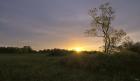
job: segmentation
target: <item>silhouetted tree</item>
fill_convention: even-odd
[[[140,53],[140,42],[133,42],[133,40],[128,37],[127,37],[123,43],[119,46],[120,51],[125,50],[131,51],[135,52]]]
[[[33,50],[30,46],[24,46],[23,48],[13,47],[0,47],[0,53],[6,53],[15,54],[28,53],[35,53],[37,51]]]
[[[71,51],[63,49],[53,48],[55,49],[48,49],[40,50],[39,53],[44,54],[50,56],[63,56],[67,55],[71,53]]]
[[[120,51],[121,50],[127,49],[127,50],[131,48],[132,47],[134,43],[132,39],[129,38],[131,37],[125,37],[124,42],[123,40],[122,44],[118,47]]]
[[[29,53],[33,52],[32,48],[29,46],[24,46],[22,49],[23,53]]]
[[[117,51],[118,46],[120,42],[121,42],[124,37],[125,39],[126,33],[127,32],[125,32],[121,29],[119,30],[113,29],[111,33],[110,31],[110,45],[109,52],[112,52]]]
[[[104,42],[104,51],[107,55],[108,54],[112,51],[115,46],[116,48],[116,44],[121,41],[122,37],[123,37],[127,34],[122,30],[117,30],[111,27],[112,20],[114,19],[114,11],[110,5],[109,3],[104,3],[106,4],[103,4],[97,9],[98,8],[90,9],[89,14],[92,18],[92,23],[91,21],[92,28],[86,31],[87,34],[91,36],[102,37]]]

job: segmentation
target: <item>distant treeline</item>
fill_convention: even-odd
[[[56,48],[52,49],[45,49],[37,51],[32,49],[30,46],[25,46],[21,48],[17,47],[0,47],[0,54],[4,54],[8,53],[13,54],[29,54],[31,53],[34,54],[32,53],[36,54],[34,53],[41,54],[51,56],[60,56],[76,53],[76,51],[72,50],[60,49]],[[118,51],[116,52],[121,51],[119,52],[124,51],[129,51],[137,53],[140,53],[140,42],[137,42],[135,43],[131,41],[127,42],[124,42],[122,45],[118,46]],[[84,51],[79,53],[89,54],[102,53],[98,51]]]
[[[62,56],[67,55],[72,53],[74,51],[65,50],[67,49],[61,49],[55,48],[53,49],[49,49],[39,50],[37,53],[46,55],[51,56]]]
[[[25,53],[33,53],[37,51],[33,50],[30,46],[25,46],[21,48],[17,47],[0,47],[0,53],[12,53],[10,54],[16,53],[20,53],[18,54]]]
[[[38,51],[37,53],[46,55],[51,56],[61,56],[73,54],[77,53],[79,52],[73,51],[75,50],[71,50],[61,49],[56,48],[52,49],[46,49]],[[93,51],[82,51],[79,53],[87,54],[92,54],[99,53],[101,52]]]
[[[62,56],[72,54],[77,52],[73,50],[59,49],[60,48],[49,49],[45,49],[37,51],[32,49],[30,46],[25,46],[21,48],[17,47],[0,47],[0,54],[10,54],[8,53],[13,54],[40,54],[48,56]],[[80,52],[83,53],[89,54],[98,53],[96,51],[82,51],[84,52]]]

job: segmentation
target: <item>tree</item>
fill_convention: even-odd
[[[129,50],[132,46],[133,48],[134,43],[132,39],[128,36],[126,37],[125,37],[123,42],[118,46],[118,48],[120,51],[125,50]]]
[[[123,37],[127,34],[122,30],[117,30],[111,27],[111,24],[114,19],[114,13],[113,9],[110,5],[109,3],[104,3],[106,4],[103,4],[97,9],[98,8],[90,9],[89,14],[92,18],[92,20],[91,24],[92,28],[86,31],[87,34],[91,36],[102,37],[104,42],[104,51],[107,55],[108,54],[112,51],[115,46],[116,48],[117,43],[119,43],[121,41],[122,37]]]
[[[125,39],[119,47],[120,52],[121,51],[125,50],[135,52],[140,53],[140,42],[135,42],[131,39],[129,38],[131,37],[126,37]]]
[[[113,30],[112,31],[109,36],[110,36],[110,45],[109,52],[113,52],[118,50],[118,46],[124,37],[125,40],[126,36],[125,38],[126,34],[127,33],[122,30],[123,29],[118,30],[115,29]]]
[[[29,46],[25,46],[22,48],[22,52],[25,53],[32,53],[33,51],[31,47]]]

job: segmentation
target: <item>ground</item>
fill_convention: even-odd
[[[63,56],[48,56],[33,54],[0,54],[0,81],[125,81],[140,81],[139,79],[140,77],[137,75],[140,73],[132,73],[132,76],[129,75],[132,71],[128,72],[128,74],[128,76],[126,71],[126,73],[122,73],[118,74],[119,72],[116,74],[109,72],[104,72],[104,68],[103,70],[102,68],[103,72],[101,72],[93,70],[88,70],[84,68],[80,68],[82,67],[82,65],[77,67],[78,66],[71,66],[71,63],[68,67],[67,60],[64,60],[65,57]],[[73,63],[75,63],[74,61]],[[96,65],[98,65],[97,63]],[[63,62],[64,61],[66,62]],[[99,68],[100,70],[100,67]]]

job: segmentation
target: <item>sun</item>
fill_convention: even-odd
[[[73,49],[77,52],[79,52],[83,51],[83,49],[79,47],[77,47]]]

